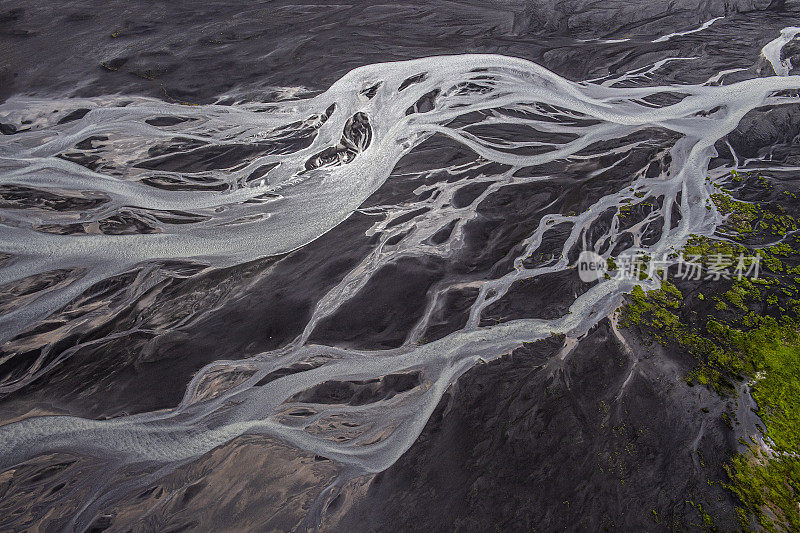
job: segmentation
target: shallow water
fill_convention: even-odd
[[[0,281],[4,295],[0,320],[0,392],[8,409],[0,433],[3,468],[62,453],[96,460],[109,475],[80,477],[69,492],[81,504],[54,521],[67,529],[87,529],[104,509],[243,435],[262,435],[337,464],[338,475],[306,511],[304,525],[316,526],[333,494],[352,479],[388,469],[414,444],[446,391],[469,369],[556,334],[566,336],[562,356],[615,309],[635,283],[654,287],[654,280],[608,279],[583,284],[574,269],[578,252],[588,248],[608,258],[635,251],[667,258],[693,234],[712,235],[721,219],[710,199],[712,181],[737,168],[758,168],[781,175],[796,170],[795,163],[751,147],[762,140],[730,138],[745,117],[769,109],[796,109],[800,81],[784,48],[797,33],[790,11],[707,19],[662,35],[549,36],[538,39],[536,62],[520,51],[527,37],[516,38],[495,54],[429,55],[408,61],[366,62],[344,74],[341,63],[313,79],[318,84],[339,72],[330,86],[292,87],[256,100],[253,82],[243,82],[211,103],[188,105],[151,96],[55,96],[59,82],[0,103],[0,121],[10,133],[0,138]],[[419,56],[417,48],[399,46],[398,56]],[[143,92],[131,81],[125,93]]]

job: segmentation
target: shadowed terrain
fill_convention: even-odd
[[[697,362],[683,349],[655,344],[641,329],[621,327],[617,310],[634,287],[659,288],[654,280],[606,278],[584,283],[574,268],[580,250],[591,249],[611,260],[632,249],[658,257],[677,253],[693,236],[715,237],[729,218],[711,197],[732,170],[761,172],[791,194],[797,173],[800,5],[780,1],[558,2],[489,1],[322,4],[287,2],[40,4],[10,0],[0,7],[0,354],[0,529],[103,531],[253,530],[402,531],[659,531],[740,527],[725,465],[761,422],[747,390],[736,399],[686,381]],[[693,299],[683,316],[708,312]],[[774,201],[752,193],[747,201]]]

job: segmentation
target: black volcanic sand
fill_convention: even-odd
[[[650,531],[699,529],[702,521],[698,508],[711,515],[720,531],[736,528],[733,497],[720,486],[725,479],[721,463],[735,447],[736,434],[721,421],[725,401],[703,387],[689,387],[682,378],[693,364],[687,357],[634,342],[629,353],[605,319],[562,359],[560,337],[529,344],[498,360],[474,367],[448,390],[417,441],[396,464],[378,475],[356,478],[329,504],[322,531],[596,531],[601,530]],[[241,437],[182,467],[143,490],[127,491],[95,519],[92,530],[215,530],[220,529],[286,531],[300,527],[317,497],[340,473],[334,462],[304,454],[266,437]],[[110,472],[93,460],[61,453],[31,460],[0,475],[0,513],[18,526],[38,524],[50,529],[63,522],[85,494],[71,490],[77,476],[101,482],[127,478],[126,471]],[[402,374],[362,383],[325,383],[302,394],[304,400],[359,404],[387,397],[416,385],[418,375]]]
[[[355,214],[341,225],[312,243],[283,257],[263,260],[242,266],[178,280],[142,308],[136,307],[111,319],[106,334],[127,330],[133,322],[151,325],[156,335],[135,334],[83,346],[53,372],[5,398],[2,419],[14,418],[33,408],[55,409],[86,417],[101,418],[171,407],[179,402],[192,375],[206,364],[221,359],[239,359],[284,345],[301,333],[319,299],[368,253],[370,246],[364,232],[372,223],[363,215]],[[81,336],[65,339],[67,345],[90,341],[98,332],[90,331]]]
[[[682,379],[692,363],[680,356],[636,345],[629,355],[614,335],[607,320],[596,327],[563,362],[554,358],[562,344],[556,339],[530,344],[499,360],[471,369],[443,398],[419,439],[394,466],[340,495],[325,529],[333,531],[589,531],[608,530],[631,531],[686,530],[703,524],[695,503],[714,518],[720,531],[736,529],[733,499],[718,483],[725,479],[720,464],[735,443],[735,434],[722,422],[723,400],[705,388],[688,386]]]
[[[323,90],[350,69],[364,64],[450,53],[489,52],[528,58],[572,79],[586,79],[640,66],[667,57],[696,57],[700,60],[672,66],[660,74],[667,81],[701,81],[726,68],[751,67],[762,45],[773,38],[781,28],[792,24],[783,0],[679,0],[675,2],[608,0],[601,3],[578,0],[557,3],[510,0],[425,2],[410,0],[380,5],[362,1],[340,5],[304,1],[208,2],[103,2],[35,3],[23,0],[6,0],[0,10],[0,99],[16,94],[145,94],[172,101],[203,103],[228,93],[235,99],[268,100],[281,94],[276,88],[303,86],[313,91]],[[649,43],[656,36],[693,28],[721,14],[730,16],[702,33],[662,43]],[[623,38],[636,36],[633,42],[602,45],[580,42],[574,38]]]
[[[307,454],[265,437],[244,436],[214,450],[141,490],[126,494],[123,500],[95,518],[88,531],[120,530],[133,531],[208,531],[221,529],[244,531],[290,531],[300,526],[306,518],[307,512],[324,488],[336,478],[339,469],[331,461]],[[64,454],[36,458],[0,475],[0,515],[6,524],[12,520],[17,524],[16,530],[26,530],[36,523],[46,532],[63,528],[63,517],[68,517],[87,495],[74,490],[74,478],[80,476],[101,482],[110,476],[109,471],[87,459]],[[126,475],[125,471],[115,473],[123,481]]]
[[[652,83],[701,82],[724,69],[746,67],[750,77],[770,68],[757,61],[760,48],[786,26],[800,25],[798,7],[777,2],[616,2],[565,2],[566,14],[544,4],[504,1],[325,5],[283,2],[145,3],[106,2],[34,3],[6,0],[0,8],[0,99],[23,93],[43,96],[141,94],[178,102],[269,100],[285,95],[279,88],[301,86],[320,92],[353,67],[369,63],[449,53],[490,52],[529,58],[570,79],[581,80],[636,68],[667,57],[698,57],[659,69]],[[560,363],[558,338],[533,344],[491,363],[474,367],[448,391],[417,442],[394,466],[379,475],[354,479],[330,505],[324,531],[662,530],[699,528],[703,520],[693,502],[712,515],[720,530],[735,529],[733,500],[721,487],[721,464],[736,447],[737,434],[720,423],[723,401],[703,387],[688,388],[683,378],[692,363],[681,355],[639,345],[628,331],[634,353],[627,353],[604,320]],[[374,248],[374,240],[363,235],[374,219],[357,212],[340,226],[296,252],[220,271],[179,276],[158,287],[145,303],[118,311],[96,330],[80,331],[50,347],[54,354],[82,345],[63,365],[24,389],[0,399],[0,424],[28,415],[64,412],[98,419],[177,405],[192,374],[212,360],[243,358],[284,345],[301,332],[318,299]],[[622,168],[587,181],[581,178],[609,161],[536,168],[559,178],[535,186],[510,187],[480,204],[477,219],[468,226],[465,246],[452,262],[406,258],[380,271],[359,295],[313,331],[313,342],[382,349],[401,344],[424,308],[426,294],[451,277],[497,278],[510,269],[517,245],[547,212],[579,212],[599,197],[622,186],[658,153],[657,148],[639,150]],[[267,439],[244,436],[175,471],[144,493],[126,494],[94,522],[95,530],[290,530],[299,526],[316,498],[337,475],[337,465]],[[80,506],[83,494],[69,492],[76,478],[125,479],[126,472],[109,473],[89,459],[65,455],[41,457],[0,474],[0,529],[61,529]],[[485,325],[524,316],[557,316],[587,287],[574,276],[556,275],[516,286],[481,317]],[[393,176],[363,206],[404,202],[423,181],[406,177],[416,169],[452,165],[471,159],[472,154],[435,136],[399,163]],[[800,118],[789,107],[748,115],[729,140],[741,158],[756,156],[796,135]],[[407,390],[419,378],[413,374],[388,376],[370,383],[331,383],[303,393],[318,400],[357,403]],[[438,339],[463,326],[477,291],[463,288],[442,297],[423,341]],[[705,31],[661,43],[649,42],[658,35],[692,28],[727,11],[729,16]],[[102,340],[142,320],[152,333]],[[480,194],[480,186],[469,183],[453,199],[465,206]],[[796,147],[788,143],[776,157],[797,165]],[[577,39],[630,37],[632,41],[602,45]],[[4,376],[28,359],[20,356],[0,369]],[[670,140],[648,132],[654,145],[668,145]],[[556,235],[542,250],[561,250]]]
[[[161,284],[121,310],[106,317],[103,327],[74,332],[68,337],[0,363],[3,372],[19,372],[34,361],[42,348],[54,357],[66,349],[73,354],[44,377],[3,399],[7,421],[33,409],[54,410],[96,419],[172,407],[178,403],[191,376],[204,365],[219,359],[239,359],[282,346],[301,333],[319,299],[374,248],[375,238],[364,236],[375,217],[356,212],[347,221],[308,245],[282,257],[269,258],[238,267],[191,275],[193,265],[177,265],[171,268],[188,274]],[[477,204],[477,217],[465,226],[465,242],[451,262],[435,258],[404,258],[381,268],[355,296],[312,330],[310,342],[374,350],[399,347],[424,311],[429,293],[448,280],[498,278],[513,269],[513,258],[522,251],[518,243],[536,229],[542,216],[550,213],[581,212],[609,191],[621,189],[659,153],[657,146],[668,141],[663,134],[653,135],[651,148],[623,152],[620,165],[589,180],[579,177],[615,161],[582,161],[559,165],[552,180],[503,188]],[[515,284],[506,296],[488,309],[480,322],[482,326],[525,317],[551,318],[563,315],[575,298],[589,287],[570,271]],[[418,199],[412,191],[421,185],[452,178],[444,172],[417,178],[411,174],[433,161],[442,166],[471,161],[475,154],[452,142],[434,138],[401,160],[385,185],[364,202],[364,208]],[[466,288],[443,297],[434,313],[436,319],[422,337],[427,343],[463,327],[477,292]],[[529,267],[558,256],[571,228],[566,224],[549,233],[538,254],[526,262]],[[474,185],[467,181],[454,197],[454,202],[473,202],[477,196]],[[116,287],[105,282],[101,295],[130,283],[130,277],[120,276]],[[21,351],[12,342],[0,352]],[[458,176],[463,179],[471,177],[472,171]]]

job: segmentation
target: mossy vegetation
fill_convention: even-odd
[[[735,268],[748,269],[751,277],[733,275],[708,282],[706,276],[692,281],[662,282],[660,289],[647,292],[638,287],[629,295],[621,313],[621,325],[637,328],[655,342],[681,348],[696,358],[696,366],[686,377],[688,384],[707,386],[729,398],[737,394],[737,384],[747,383],[763,424],[763,436],[751,435],[745,451],[734,456],[726,466],[729,478],[727,486],[740,500],[739,516],[743,527],[749,529],[754,521],[768,531],[800,531],[800,361],[800,241],[792,233],[798,229],[798,221],[776,202],[743,202],[721,189],[711,197],[717,209],[727,217],[721,231],[725,238],[693,237],[683,250],[684,257],[703,265],[705,271],[722,257],[730,258],[725,266],[732,274]],[[772,187],[765,178],[735,172],[728,182],[735,185],[752,183],[769,191]],[[760,258],[758,278],[752,277],[756,254]],[[725,413],[727,425],[734,429],[735,415]],[[779,200],[791,200],[791,193],[778,195]],[[736,264],[739,257],[745,257],[744,263]]]
[[[738,510],[740,522],[745,526],[749,524],[751,516],[755,516],[761,526],[768,531],[800,531],[800,523],[797,512],[797,495],[800,490],[800,461],[793,457],[772,455],[753,445],[746,454],[736,454],[726,467],[732,480],[728,486],[742,503],[742,507]]]

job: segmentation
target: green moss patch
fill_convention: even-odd
[[[746,452],[734,455],[726,466],[729,478],[727,487],[738,497],[740,518],[744,528],[750,528],[753,520],[769,531],[800,531],[800,371],[800,241],[792,233],[800,227],[797,220],[787,214],[779,201],[791,201],[792,195],[778,195],[778,200],[769,202],[742,202],[721,189],[711,197],[717,209],[728,218],[721,230],[727,240],[699,237],[692,238],[682,251],[685,257],[707,266],[720,258],[760,255],[759,279],[748,278],[678,283],[664,281],[659,289],[647,292],[638,287],[629,295],[621,311],[621,325],[639,330],[655,342],[683,349],[695,358],[696,366],[687,376],[688,384],[707,386],[723,396],[734,396],[737,382],[748,381],[764,427],[765,447],[753,442]],[[738,173],[729,182],[737,184],[754,177]],[[760,175],[759,184],[770,190],[771,185]],[[726,414],[729,426],[733,427],[730,416]],[[702,284],[704,294],[698,291]]]

